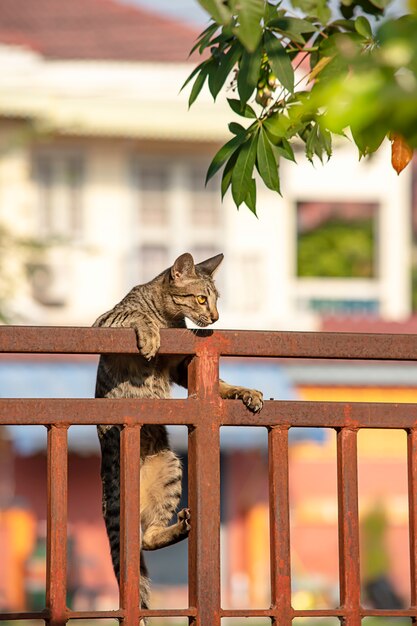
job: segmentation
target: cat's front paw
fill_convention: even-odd
[[[250,389],[242,389],[241,394],[240,392],[239,397],[249,410],[254,413],[258,412],[262,409],[263,405],[263,395],[261,391]]]
[[[146,328],[145,330],[141,329],[136,329],[137,342],[138,348],[141,354],[148,360],[152,359],[158,351],[160,346],[160,335],[158,330]]]
[[[191,528],[190,522],[191,520],[191,515],[190,510],[187,508],[180,511],[177,516],[179,526],[180,526],[181,530],[181,534],[188,535],[189,532]]]

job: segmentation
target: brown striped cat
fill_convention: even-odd
[[[127,327],[135,329],[139,355],[102,355],[99,362],[95,396],[101,398],[169,398],[171,382],[187,388],[187,367],[191,358],[158,355],[161,328],[186,328],[185,317],[202,328],[218,320],[217,301],[219,295],[212,278],[223,258],[222,253],[196,265],[190,253],[185,253],[176,259],[173,265],[148,283],[134,287],[114,308],[97,319],[93,326],[106,327]],[[141,532],[141,550],[153,550],[178,542],[189,534],[191,514],[187,508],[179,512],[175,524],[168,526],[181,498],[181,462],[170,448],[166,428],[160,425],[144,425],[141,434],[141,495],[140,500]],[[103,513],[109,539],[114,570],[119,582],[120,482],[120,431],[118,426],[100,425],[98,431],[102,453],[101,474],[103,490]],[[222,398],[240,398],[252,413],[261,410],[263,403],[262,392],[230,385],[220,380],[219,390]],[[141,551],[141,603],[143,608],[149,607],[149,582],[143,556]]]

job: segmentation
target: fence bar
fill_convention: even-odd
[[[48,620],[50,615],[49,610],[45,610],[41,611],[31,611],[9,612],[0,612],[0,621],[29,620]]]
[[[220,496],[219,492],[220,470],[220,440],[218,427],[208,426],[199,426],[190,430],[189,435],[189,500],[191,511],[191,528],[189,550],[189,601],[190,607],[197,607],[197,615],[189,621],[194,626],[220,626]]]
[[[116,619],[123,618],[124,614],[124,611],[120,609],[116,610],[102,610],[78,611],[74,611],[67,609],[67,619],[78,619],[82,620],[93,619]]]
[[[267,609],[221,609],[221,617],[241,617],[245,618],[250,617],[270,617],[277,620],[275,607]],[[345,613],[343,609],[338,608],[334,609],[312,610],[291,610],[292,617],[343,617]],[[278,619],[277,623],[280,623]]]
[[[272,427],[268,433],[269,498],[270,524],[270,556],[271,578],[271,603],[274,610],[272,625],[291,626],[292,615],[291,600],[291,575],[290,542],[289,499],[288,472],[289,468],[288,461],[288,428]]]
[[[336,428],[347,427],[353,429],[361,427],[366,428],[405,429],[417,426],[417,404],[405,403],[329,402],[297,401],[267,401],[259,414],[251,415],[239,401],[228,400],[223,402],[227,406],[222,417],[222,425],[278,426],[305,427]]]
[[[411,606],[417,610],[417,557],[416,553],[417,547],[417,459],[417,429],[412,429],[407,432],[408,466],[408,489],[409,511],[409,537],[410,559],[410,592]]]
[[[205,330],[197,332],[175,329],[163,330],[161,332],[161,345],[160,352],[166,354],[195,354],[207,346],[214,349],[221,355],[294,358],[359,359],[368,360],[417,360],[417,334],[386,334],[319,332],[218,331]],[[137,346],[134,331],[130,329],[110,328],[90,328],[15,326],[1,326],[0,331],[0,351],[6,353],[50,353],[73,354],[137,353]]]
[[[220,577],[220,449],[219,416],[220,404],[218,397],[218,354],[207,351],[195,356],[188,369],[188,394],[199,399],[206,399],[205,403],[188,401],[195,406],[195,421],[197,425],[189,429],[188,446],[189,480],[189,502],[191,510],[191,531],[189,539],[189,606],[197,609],[196,615],[188,620],[194,626],[220,626],[220,606],[221,600]]]
[[[66,620],[111,617],[121,620],[124,626],[142,626],[144,617],[185,616],[192,626],[220,626],[221,617],[270,617],[274,626],[291,626],[291,618],[338,616],[348,626],[359,626],[362,616],[410,616],[417,625],[417,404],[268,401],[260,414],[253,415],[238,401],[222,401],[218,392],[219,355],[319,359],[351,359],[393,361],[417,361],[417,335],[223,331],[190,331],[169,329],[161,332],[161,354],[180,354],[193,356],[189,371],[189,400],[126,399],[0,399],[0,424],[40,424],[48,426],[48,502],[46,610],[37,612],[0,613],[0,620],[45,619],[49,626],[65,626]],[[67,542],[67,431],[70,424],[98,424],[120,424],[121,430],[120,488],[121,492],[120,528],[120,609],[116,611],[71,611],[66,608]],[[357,442],[357,428],[405,428],[408,433],[408,471],[411,590],[411,608],[400,610],[363,609],[360,604]],[[140,429],[142,424],[186,424],[189,429],[189,496],[192,528],[189,541],[189,609],[146,610],[140,608]],[[267,609],[221,609],[220,552],[220,429],[224,425],[268,427],[271,564],[271,607]],[[293,610],[291,606],[291,586],[288,469],[288,431],[289,427],[329,427],[337,429],[337,469],[338,481],[340,608],[320,610]],[[0,328],[0,353],[46,353],[79,354],[138,353],[134,332],[128,329],[4,327]]]
[[[50,626],[64,626],[67,620],[66,597],[67,575],[67,486],[68,482],[67,457],[68,450],[67,441],[67,427],[53,425],[48,428],[47,445],[47,566],[46,593],[46,605],[50,615],[46,620]]]
[[[120,605],[124,612],[122,619],[123,626],[138,626],[140,618],[140,544],[141,540],[140,521],[140,425],[123,427],[120,436]]]
[[[360,585],[359,544],[358,488],[357,463],[357,431],[344,428],[337,432],[337,465],[338,487],[339,556],[340,594],[340,603],[345,612],[344,620],[347,626],[361,626]]]
[[[361,609],[361,617],[369,617],[367,616],[375,617],[408,617],[417,618],[417,612],[416,608],[404,609],[397,609],[399,610],[391,609],[370,609]]]
[[[67,610],[67,619],[76,620],[99,619],[107,618],[112,619],[116,619],[123,618],[124,610],[104,611],[73,611]],[[370,616],[379,617],[392,617],[413,618],[417,618],[417,612],[415,608],[394,610],[386,609],[362,609],[360,613],[362,618]],[[274,617],[275,613],[274,609],[221,609],[220,614],[222,618],[227,617],[243,618],[264,617]],[[191,609],[178,609],[142,610],[143,616],[152,617],[187,617],[196,616],[197,612],[195,608]],[[29,612],[22,612],[16,613],[8,612],[0,613],[0,620],[5,621],[38,620],[48,620],[49,611]],[[293,617],[305,617],[309,618],[326,617],[345,617],[345,611],[339,607],[334,609],[312,610],[293,610]]]
[[[19,424],[23,425],[36,424],[47,425],[55,423],[67,425],[74,424],[134,424],[139,421],[144,424],[164,424],[193,425],[196,421],[196,414],[207,415],[207,405],[200,406],[199,400],[115,399],[23,399],[0,398],[0,423],[5,424]],[[218,397],[212,400],[220,416],[220,425],[238,426],[240,425],[264,427],[281,426],[335,428],[360,428],[409,429],[417,426],[417,404],[405,403],[363,403],[288,401],[266,401],[261,413],[253,414],[245,408],[240,400],[230,400],[220,401]]]

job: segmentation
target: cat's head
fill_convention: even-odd
[[[219,316],[217,308],[217,301],[219,294],[215,286],[213,278],[215,272],[223,259],[223,254],[219,254],[195,265],[191,253],[184,253],[176,259],[174,263],[167,273],[168,281],[168,307],[170,316],[174,318],[186,317],[200,327],[204,327],[218,320]]]

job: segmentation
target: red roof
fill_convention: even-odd
[[[74,59],[140,61],[185,62],[198,32],[192,27],[144,9],[125,5],[115,0],[0,0],[0,43],[22,45],[38,52],[46,57],[54,59]]]

